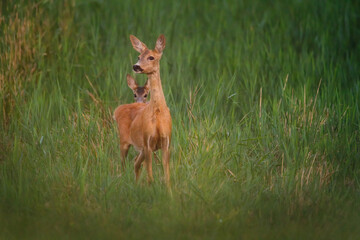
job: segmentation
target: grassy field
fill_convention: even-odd
[[[144,1],[116,0],[70,1],[43,0],[38,2],[9,0],[1,3],[0,30],[0,239],[360,239],[360,231],[360,5],[358,1],[314,1],[306,0],[276,1]],[[161,62],[161,76],[165,96],[173,118],[173,127],[170,168],[172,194],[168,192],[163,181],[163,172],[160,163],[153,164],[155,182],[148,187],[144,168],[140,184],[135,184],[133,167],[134,149],[130,151],[125,172],[121,170],[119,143],[116,125],[112,119],[112,112],[118,105],[133,102],[133,96],[126,83],[126,74],[131,73],[138,54],[130,44],[129,35],[133,34],[152,48],[161,32],[166,36],[167,43]],[[136,79],[143,85],[147,76],[135,75]]]

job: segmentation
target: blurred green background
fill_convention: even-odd
[[[360,134],[360,80],[360,5],[358,1],[311,0],[271,1],[190,1],[101,0],[95,1],[57,0],[29,1],[1,1],[0,35],[0,239],[277,239],[357,239],[360,235],[360,190],[359,186]],[[133,74],[131,66],[136,62],[138,53],[131,47],[129,34],[135,35],[152,49],[159,34],[166,36],[166,46],[161,63],[161,77],[165,96],[173,118],[173,129],[170,164],[172,193],[166,191],[161,164],[153,161],[155,183],[148,187],[144,170],[139,184],[135,184],[133,169],[134,149],[128,156],[126,172],[121,171],[119,143],[116,125],[112,119],[112,112],[118,105],[133,102],[133,95],[126,83],[126,74]],[[143,85],[147,76],[135,75],[138,82]]]

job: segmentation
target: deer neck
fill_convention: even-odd
[[[148,74],[148,78],[150,82],[150,88],[151,94],[150,105],[155,108],[159,108],[166,107],[166,103],[162,87],[160,76],[160,71],[158,68],[156,71],[150,74]]]

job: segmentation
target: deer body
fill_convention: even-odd
[[[147,96],[150,89],[149,82],[148,80],[142,88],[137,83],[134,78],[132,78],[128,73],[127,78],[127,84],[132,90],[134,94],[134,99],[137,104],[127,104],[119,106],[114,112],[114,120],[116,120],[118,125],[119,134],[120,140],[120,144],[121,158],[123,169],[125,166],[125,160],[129,149],[131,145],[133,145],[131,140],[129,131],[131,124],[136,116],[137,112],[145,106]]]
[[[120,141],[120,144],[121,158],[123,169],[125,166],[125,160],[128,153],[128,151],[131,145],[133,145],[130,135],[130,131],[129,130],[131,126],[131,124],[139,111],[140,110],[145,107],[146,103],[135,103],[131,104],[125,104],[118,107],[116,109],[114,112],[114,118],[117,122]]]
[[[134,36],[130,34],[130,39],[135,50],[137,50],[140,54],[138,62],[132,67],[136,73],[147,74],[151,93],[151,99],[147,104],[139,103],[128,104],[119,106],[115,111],[115,118],[118,123],[120,138],[123,134],[128,143],[132,145],[139,153],[135,160],[134,167],[136,180],[139,179],[141,165],[144,160],[147,173],[147,178],[149,183],[153,181],[152,166],[152,152],[162,149],[162,160],[165,176],[165,181],[169,187],[170,181],[169,163],[172,122],[170,112],[168,107],[167,107],[161,84],[159,61],[161,58],[163,49],[165,48],[165,39],[162,34],[157,40],[155,50],[149,50],[144,43],[143,43]],[[128,123],[121,126],[121,116],[126,115],[130,116]]]

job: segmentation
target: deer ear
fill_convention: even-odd
[[[156,42],[155,50],[160,53],[162,53],[165,47],[165,38],[163,34],[161,34],[158,38]]]
[[[147,49],[147,46],[143,43],[137,38],[133,35],[130,35],[130,40],[134,49],[140,53],[141,53]]]
[[[151,81],[147,80],[144,86],[144,87],[146,90],[147,91],[151,90],[150,89],[150,82]]]
[[[134,78],[132,78],[128,73],[127,76],[127,83],[130,88],[134,91],[135,91],[138,86]]]

